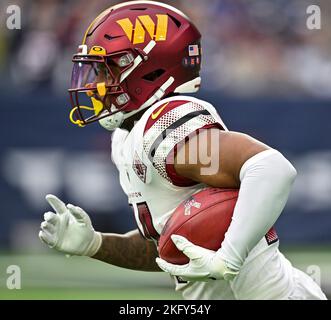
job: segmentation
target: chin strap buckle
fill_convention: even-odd
[[[69,118],[72,123],[80,127],[85,127],[85,125],[83,121],[78,119],[74,119],[74,114],[78,109],[78,107],[73,108],[70,112],[69,117]]]

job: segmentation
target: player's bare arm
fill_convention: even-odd
[[[268,146],[246,134],[237,132],[223,131],[215,128],[200,130],[199,135],[194,136],[181,148],[177,152],[174,165],[177,174],[186,178],[215,187],[230,188],[239,188],[240,184],[240,180],[239,176],[242,165],[250,158],[260,152],[270,149]],[[203,174],[202,168],[206,168],[216,163],[218,169],[216,173],[210,174]],[[205,149],[210,159],[210,163],[205,163],[201,158],[201,148]],[[184,163],[178,163],[177,159],[185,159]],[[199,161],[192,163],[189,159],[196,159]],[[213,145],[213,140],[217,140],[217,144]]]
[[[117,266],[130,269],[145,271],[161,271],[154,259],[158,256],[157,248],[153,241],[149,241],[142,237],[138,230],[134,230],[124,234],[102,234],[102,243],[100,248],[93,258]]]

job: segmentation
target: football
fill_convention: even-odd
[[[181,265],[188,263],[189,259],[175,246],[171,239],[171,235],[175,234],[183,236],[193,243],[208,249],[217,250],[220,248],[226,232],[231,222],[234,209],[238,196],[238,189],[207,188],[193,195],[181,203],[176,209],[165,225],[161,233],[158,245],[158,249],[160,257],[168,262]]]

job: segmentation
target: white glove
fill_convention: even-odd
[[[41,230],[39,233],[39,238],[50,247],[70,255],[92,256],[96,254],[100,247],[102,242],[102,238],[101,233],[94,231],[91,221],[87,213],[79,207],[68,204],[67,206],[59,199],[53,195],[47,195],[46,199],[56,213],[50,212],[46,212],[44,215],[44,220],[41,224]]]
[[[230,268],[227,264],[220,256],[218,252],[203,248],[192,243],[184,237],[177,235],[172,235],[171,238],[177,248],[185,254],[190,260],[188,264],[180,265],[171,264],[160,258],[156,258],[156,262],[162,270],[169,273],[174,276],[178,276],[185,281],[207,281],[211,279],[217,280],[221,279],[228,280],[232,280],[239,272]]]

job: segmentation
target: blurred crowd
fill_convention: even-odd
[[[313,96],[321,98],[331,98],[331,1],[327,0],[313,1],[322,8],[322,30],[308,30],[306,23],[308,16],[307,7],[313,3],[309,0],[207,0],[162,1],[174,5],[191,17],[203,34],[203,67],[204,87],[238,96]],[[22,30],[7,30],[6,25],[6,7],[11,4],[12,0],[2,0],[0,4],[0,65],[1,85],[8,85],[24,90],[46,87],[63,94],[69,83],[71,64],[71,56],[80,42],[86,28],[96,15],[106,8],[121,1],[107,0],[20,0],[14,2],[22,9]]]

